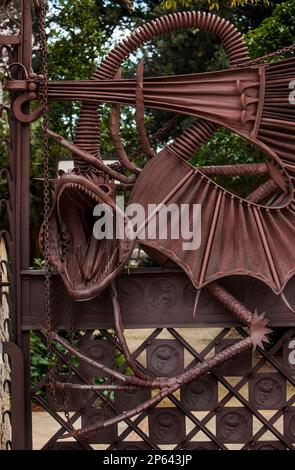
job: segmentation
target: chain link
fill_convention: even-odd
[[[256,65],[260,63],[273,58],[276,57],[287,54],[288,52],[292,52],[295,51],[295,44],[292,44],[276,51],[272,52],[260,57],[249,60],[242,64],[242,65],[249,66]],[[241,67],[241,64],[237,64],[232,66],[232,68],[237,68]]]
[[[70,391],[67,387],[64,391],[64,400],[63,407],[64,415],[69,427],[73,430],[73,426],[70,418],[69,407],[71,395]],[[73,346],[75,331],[74,318],[72,301],[71,300],[69,309],[70,329],[69,341]],[[71,365],[69,365],[68,369],[67,383],[71,383],[73,375],[73,371],[72,370]],[[72,358],[73,357],[71,353],[68,353],[69,357],[69,364],[71,364]]]
[[[43,141],[43,172],[44,176],[43,197],[44,229],[44,256],[45,278],[45,310],[46,334],[48,361],[49,382],[50,390],[53,396],[54,402],[56,397],[56,392],[54,384],[53,369],[53,365],[54,359],[51,332],[53,326],[52,313],[51,284],[52,284],[49,260],[49,222],[50,200],[49,171],[49,156],[48,133],[48,93],[47,78],[48,74],[47,67],[46,27],[46,14],[48,10],[47,0],[43,0],[36,3],[39,28],[40,54],[40,65],[43,83],[43,90],[42,99],[44,108],[43,115],[42,131]]]
[[[48,117],[48,80],[47,57],[46,34],[46,16],[48,9],[47,0],[43,0],[36,3],[39,26],[40,52],[40,59],[41,73],[43,78],[42,89],[42,99],[44,108],[42,128],[43,140],[43,168],[44,176],[43,199],[44,225],[44,250],[45,272],[45,305],[47,344],[49,383],[50,390],[53,397],[53,402],[57,403],[56,391],[54,375],[54,363],[53,344],[51,334],[53,328],[52,289],[52,283],[49,256],[49,246],[50,242],[49,235],[50,192],[49,173],[49,156],[48,133],[49,122]],[[72,428],[69,411],[68,411],[70,399],[70,391],[66,390],[64,394],[64,412],[68,425]],[[71,329],[71,342],[73,341],[74,331],[72,308],[70,313]],[[72,369],[69,367],[68,381],[70,381],[72,376]]]

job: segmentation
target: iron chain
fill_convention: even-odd
[[[47,0],[43,0],[37,3],[37,12],[39,27],[40,55],[40,63],[43,85],[43,92],[42,96],[43,106],[43,121],[42,126],[43,148],[43,171],[44,177],[43,194],[44,232],[43,230],[44,244],[44,257],[45,279],[45,311],[46,335],[48,362],[49,383],[50,391],[53,397],[53,401],[56,401],[56,390],[54,384],[54,376],[53,372],[54,364],[54,360],[53,347],[51,333],[53,327],[52,308],[52,286],[51,273],[49,259],[49,222],[50,200],[49,171],[49,155],[48,132],[48,95],[47,76],[48,78],[47,61],[46,32],[46,16],[48,9]]]
[[[65,419],[67,420],[68,426],[73,430],[73,426],[70,417],[69,408],[71,395],[70,394],[70,390],[66,388],[64,391],[64,399],[63,408]],[[71,300],[69,309],[70,329],[69,342],[73,345],[75,333],[74,317],[73,312],[73,307],[72,302]],[[70,383],[72,381],[73,373],[71,365],[72,358],[72,354],[68,352],[69,358],[69,365],[68,369],[67,383]]]
[[[242,64],[242,65],[246,66],[250,66],[260,64],[260,63],[273,58],[276,57],[284,55],[290,52],[294,52],[295,50],[295,44],[292,44],[276,51],[269,53],[263,56],[259,57],[249,60]],[[237,68],[241,67],[241,64],[236,64],[231,67],[233,68]]]

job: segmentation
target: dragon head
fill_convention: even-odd
[[[95,220],[93,212],[95,207],[100,204],[104,204],[111,213],[114,226],[118,217],[122,217],[125,224],[124,214],[116,205],[114,200],[115,186],[103,173],[91,173],[86,176],[75,171],[68,173],[62,173],[55,183],[55,189],[53,197],[53,204],[48,220],[49,262],[60,274],[71,297],[76,300],[88,300],[94,298],[112,281],[128,260],[132,252],[133,246],[133,241],[126,237],[121,239],[111,238],[97,238],[93,232]],[[43,222],[40,234],[40,244],[43,254],[45,250],[45,234],[46,226]]]

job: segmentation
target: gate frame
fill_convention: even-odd
[[[44,273],[30,271],[30,177],[30,124],[18,122],[9,115],[11,142],[9,148],[11,180],[8,208],[8,213],[10,224],[10,238],[8,242],[8,251],[11,262],[10,288],[11,306],[11,342],[3,344],[2,352],[9,355],[12,365],[12,449],[32,449],[32,422],[30,369],[31,365],[30,348],[30,330],[38,327],[37,323],[28,326],[27,319],[29,315],[27,308],[28,293],[27,295],[28,282],[33,285],[33,290],[39,288]],[[32,54],[32,12],[33,0],[22,0],[21,24],[20,35],[1,38],[1,43],[11,49],[12,55],[12,61],[21,63],[27,70],[31,70]],[[241,325],[225,312],[222,319],[212,320],[211,326],[237,327]],[[285,312],[284,325],[295,326],[295,320],[293,316]],[[194,326],[209,326],[197,319]],[[164,275],[167,271],[159,270],[154,273],[156,279],[159,274]],[[96,324],[96,328],[106,328],[104,321]],[[25,113],[29,114],[29,105],[25,105],[23,109]],[[191,327],[193,325],[179,321],[181,326]],[[139,320],[135,327],[142,328],[142,324]],[[270,325],[277,325],[283,322],[271,322]],[[166,324],[166,328],[172,328],[174,324]],[[22,397],[19,393],[21,389],[23,393]]]

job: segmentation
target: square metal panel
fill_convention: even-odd
[[[290,409],[284,413],[284,436],[292,442],[295,443],[295,407]]]
[[[127,277],[123,277],[120,282],[120,298],[122,309],[126,308],[126,309],[137,312],[142,306],[145,302],[145,285],[143,281],[139,279],[139,280],[132,279],[132,275]]]
[[[274,374],[260,373],[262,374],[257,374],[249,379],[249,400],[252,406],[258,409],[279,409],[285,404],[286,400],[286,380],[279,374]]]
[[[48,450],[68,451],[86,450],[85,449],[79,442],[75,441],[60,441],[58,442],[52,443],[45,449]]]
[[[92,407],[86,409],[84,413],[82,413],[82,427],[90,426],[95,424],[101,421],[103,421],[114,416],[114,414],[108,409],[96,408]],[[91,444],[110,443],[115,442],[118,438],[117,424],[114,424],[100,431],[96,434],[88,439],[87,438],[87,442]]]
[[[152,448],[149,444],[144,441],[122,441],[124,442],[120,442],[116,447],[116,450],[137,451],[138,450],[151,450]]]
[[[129,410],[147,400],[151,397],[151,392],[147,389],[128,391],[115,391],[115,406],[118,411],[124,411]]]
[[[196,299],[197,291],[189,279],[183,286],[182,295],[182,301],[184,304],[182,307],[183,310],[187,310],[191,315],[193,315],[195,303]],[[198,316],[204,314],[208,313],[208,309],[214,312],[214,307],[215,301],[214,297],[205,289],[202,289],[199,297],[198,304]]]
[[[112,344],[106,340],[88,339],[82,340],[79,346],[79,351],[81,352],[91,359],[96,360],[100,362],[105,366],[112,367],[113,360],[114,354],[114,348]],[[88,377],[93,377],[106,376],[106,374],[100,371],[96,368],[80,360],[79,368],[84,375]]]
[[[250,448],[250,450],[285,450],[287,449],[285,445],[282,443],[278,441],[257,441],[259,442],[255,442]]]
[[[218,445],[213,442],[209,441],[197,441],[195,442],[191,441],[182,446],[182,450],[201,450],[199,451],[206,450],[217,450],[219,449]]]
[[[147,300],[148,311],[156,312],[157,315],[166,315],[170,313],[179,312],[180,295],[178,283],[175,279],[168,279],[166,275],[153,281],[149,286],[147,291],[147,295],[146,302]]]
[[[218,440],[224,443],[245,443],[249,441],[252,436],[253,422],[253,417],[251,413],[245,408],[233,407],[225,408],[216,415],[216,433]]]
[[[175,408],[157,408],[151,410],[148,417],[149,427],[149,436],[155,443],[160,444],[177,444],[185,439],[185,415],[179,410]]]
[[[218,382],[216,378],[209,374],[205,374],[200,378],[192,382],[187,384],[182,387],[180,392],[181,402],[184,406],[190,410],[195,411],[205,411],[214,409],[218,403]]]
[[[225,376],[244,376],[250,374],[252,367],[252,350],[247,350],[236,357],[227,361],[223,364],[216,368],[216,371],[220,373]],[[215,352],[216,354],[223,351],[226,347],[231,346],[239,341],[234,339],[223,339],[220,343],[215,346]]]
[[[147,369],[153,376],[158,377],[172,377],[182,372],[184,367],[184,351],[182,345],[175,340],[171,339],[166,340],[162,340],[154,340],[151,345],[147,346]]]

